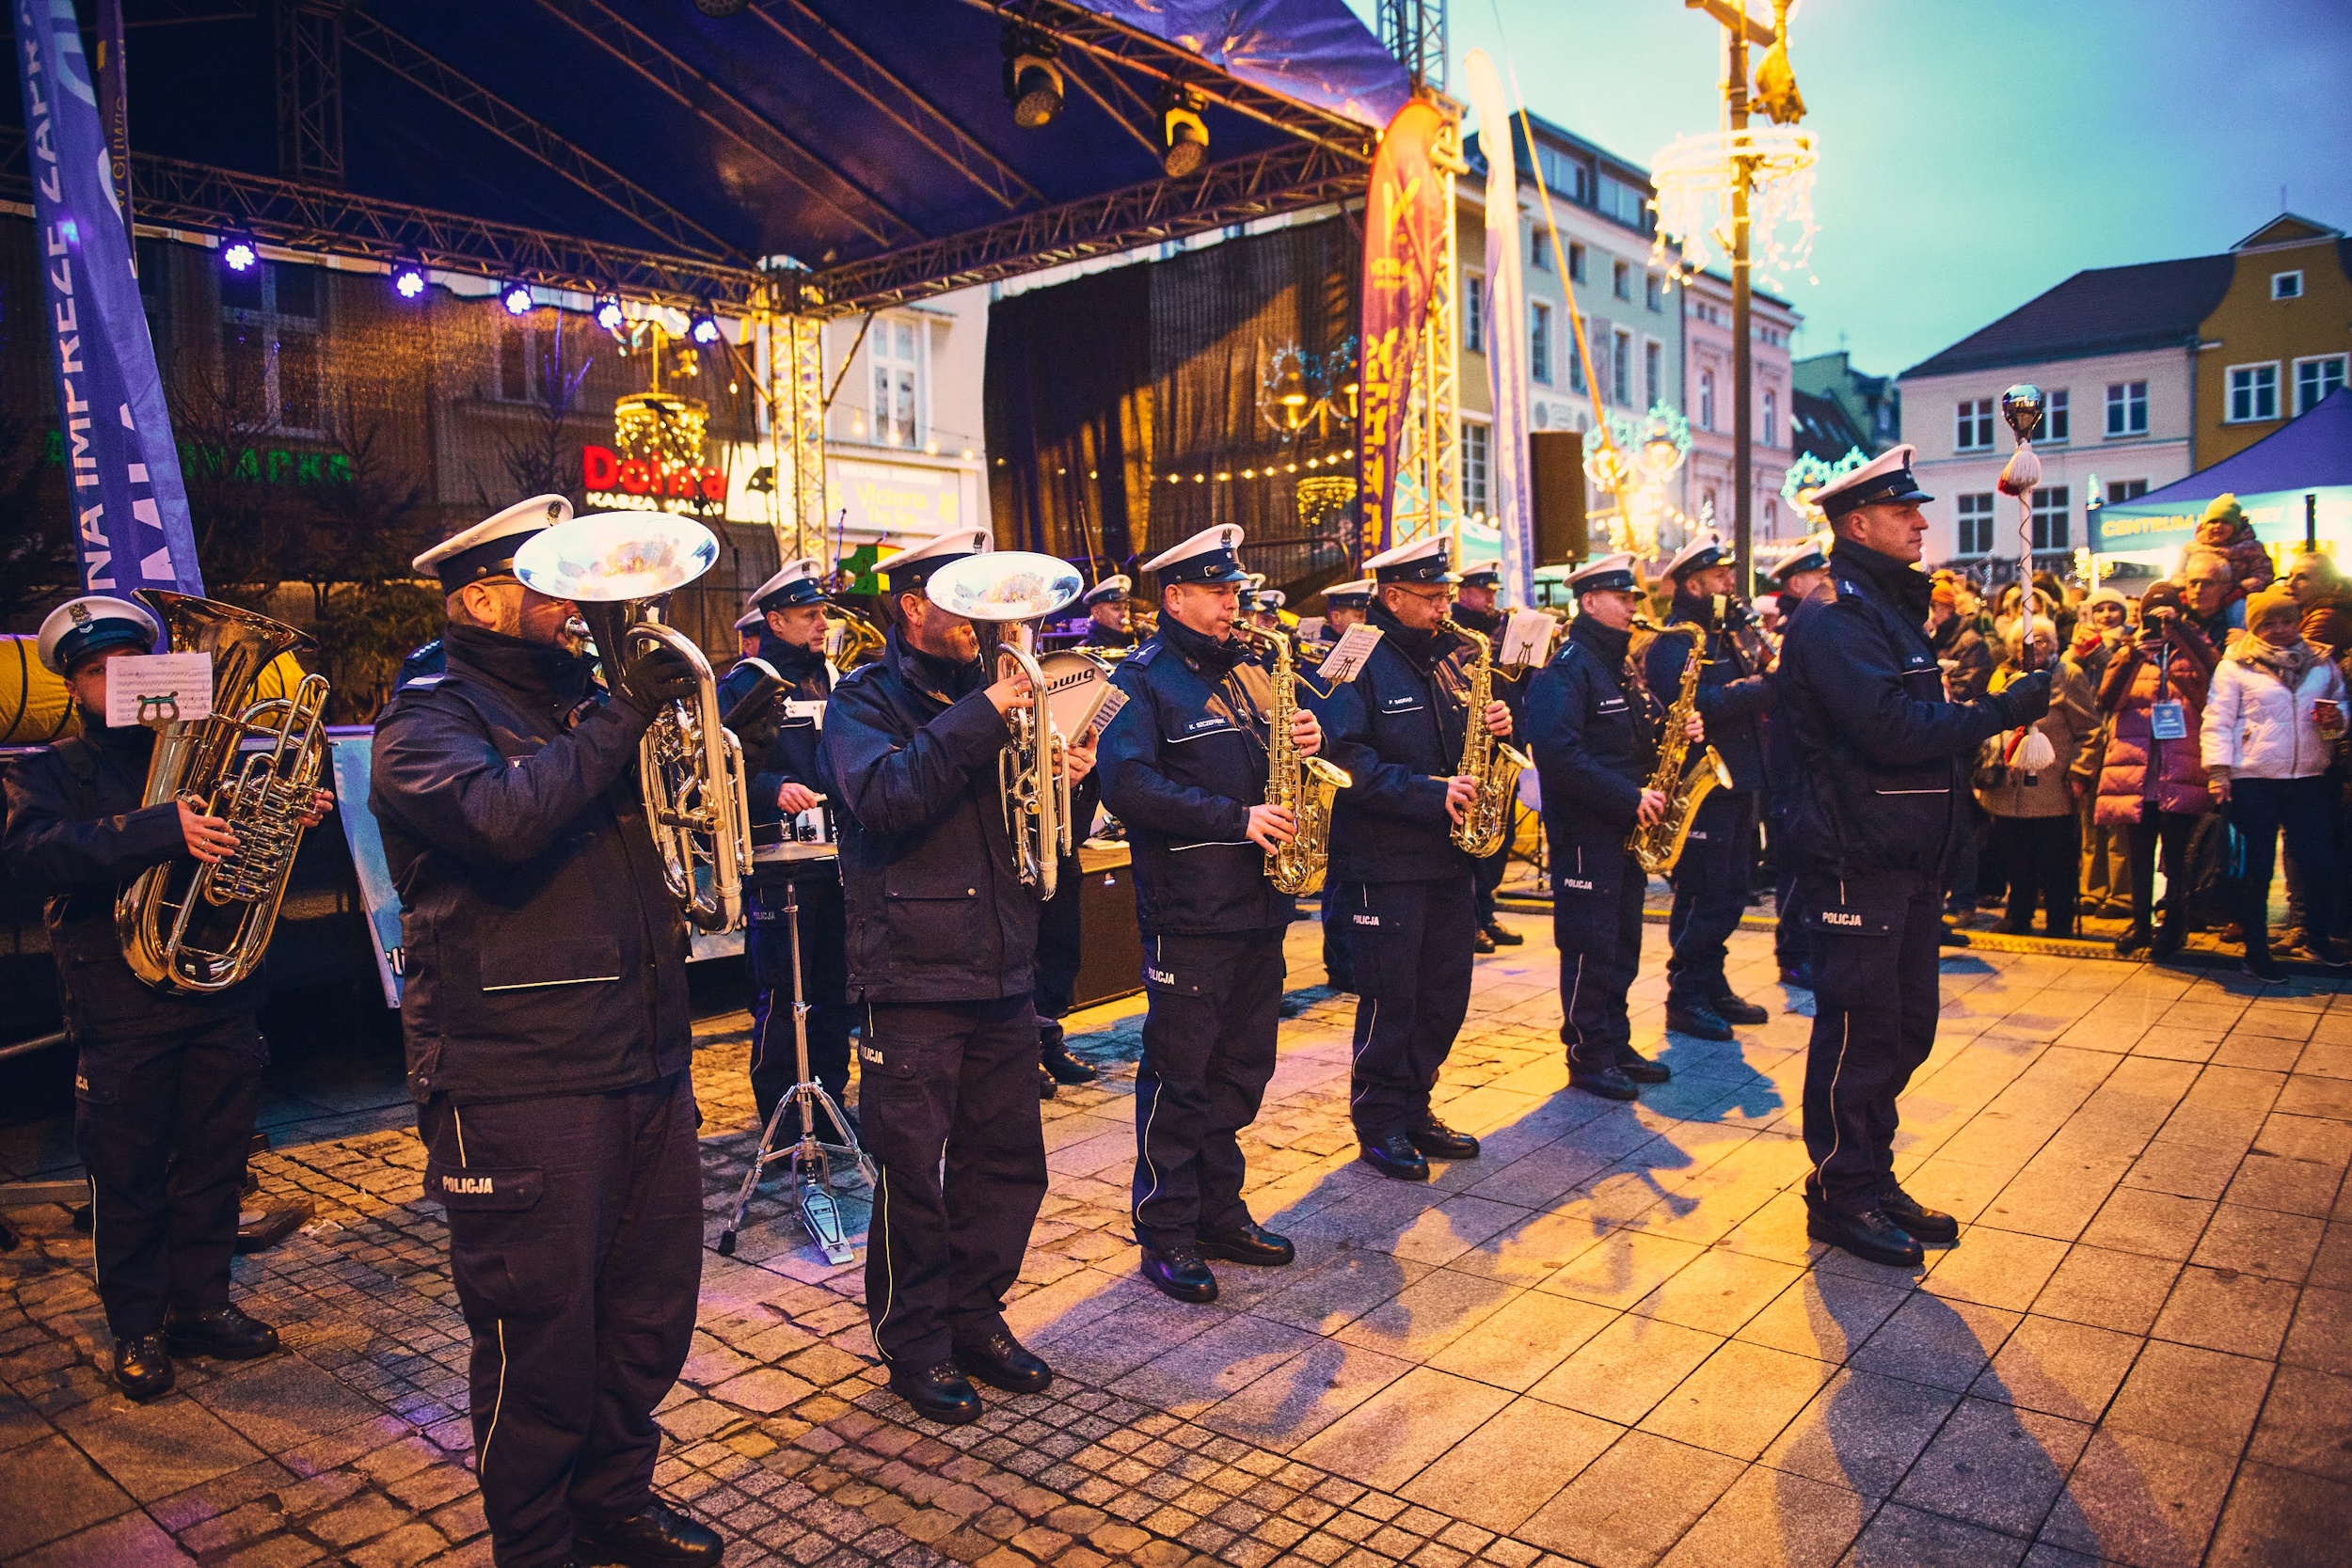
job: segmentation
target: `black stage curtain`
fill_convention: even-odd
[[[985,381],[993,508],[999,543],[1080,560],[1094,555],[1127,566],[1217,522],[1243,526],[1249,562],[1279,583],[1336,579],[1354,510],[1327,493],[1312,497],[1302,518],[1300,482],[1352,476],[1353,427],[1327,414],[1295,435],[1278,430],[1270,389],[1284,351],[1301,351],[1318,372],[1310,389],[1344,410],[1342,364],[1352,357],[1359,257],[1353,230],[1336,218],[1200,248],[1162,261],[1129,265],[999,301],[992,309]]]

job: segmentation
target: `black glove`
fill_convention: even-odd
[[[699,687],[699,674],[683,654],[665,645],[655,644],[623,666],[614,691],[615,698],[650,721],[667,704],[693,697]]]
[[[2051,705],[2053,672],[2046,665],[2008,685],[1998,697],[2006,706],[2008,721],[2004,727],[2014,728],[2034,722],[2047,713]]]

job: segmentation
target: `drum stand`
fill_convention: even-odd
[[[869,1190],[876,1185],[876,1170],[838,1104],[812,1074],[805,1022],[810,1007],[803,1000],[796,886],[788,879],[785,883],[787,933],[792,958],[792,1007],[799,1080],[778,1102],[763,1131],[761,1141],[742,1181],[728,1225],[721,1231],[716,1251],[723,1257],[734,1256],[739,1229],[762,1175],[771,1164],[789,1163],[795,1208],[803,1229],[832,1265],[848,1264],[855,1257],[833,1192],[834,1156],[845,1161],[844,1180],[861,1178]],[[778,1132],[787,1111],[798,1106],[803,1132],[797,1143],[782,1149],[775,1147]],[[818,1139],[817,1113],[820,1108],[843,1140],[837,1145]]]

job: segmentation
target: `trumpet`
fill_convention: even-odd
[[[611,687],[618,689],[620,669],[653,646],[666,647],[684,658],[698,678],[694,696],[669,704],[649,724],[640,742],[640,793],[669,890],[694,928],[709,935],[735,929],[743,923],[743,886],[752,863],[748,783],[739,743],[723,723],[715,677],[707,657],[686,634],[663,621],[660,600],[707,572],[717,559],[717,540],[703,524],[665,515],[622,513],[584,515],[539,532],[516,553],[516,577],[539,594],[575,603],[588,627]]]
[[[995,679],[1004,680],[1017,672],[1028,681],[1028,696],[1004,715],[1011,737],[998,754],[1000,797],[1017,878],[1041,899],[1051,900],[1057,889],[1059,858],[1074,849],[1071,784],[1058,754],[1068,738],[1058,732],[1048,699],[1048,681],[1030,647],[1038,622],[1073,603],[1083,590],[1081,576],[1064,560],[1034,553],[989,551],[954,561],[930,576],[925,591],[932,603],[984,628],[983,657],[993,643]]]
[[[224,603],[160,590],[140,591],[163,619],[172,652],[208,652],[213,659],[214,712],[208,719],[163,724],[142,794],[145,806],[181,800],[226,821],[239,842],[236,851],[212,865],[176,859],[141,873],[117,900],[117,929],[127,964],[142,981],[159,990],[200,993],[224,990],[256,973],[275,926],[302,834],[301,814],[310,807],[324,766],[324,715],[330,686],[323,675],[306,675],[292,696],[247,702],[262,673],[284,652],[314,646],[307,635],[285,624]],[[246,753],[245,743],[255,736],[268,743],[265,752]]]

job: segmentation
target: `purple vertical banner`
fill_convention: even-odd
[[[1487,299],[1484,344],[1490,380],[1489,512],[1500,532],[1503,604],[1520,608],[1534,605],[1534,544],[1529,479],[1527,358],[1529,344],[1511,118],[1500,77],[1484,50],[1472,50],[1466,62],[1468,89],[1480,123],[1480,143],[1488,166],[1485,212],[1485,258]]]
[[[1443,182],[1433,162],[1433,147],[1445,120],[1428,102],[1416,100],[1399,110],[1384,132],[1375,157],[1365,219],[1360,315],[1360,417],[1358,436],[1359,530],[1358,562],[1391,546],[1397,451],[1409,403],[1417,344],[1427,312],[1443,225],[1454,221],[1443,201]]]
[[[201,594],[186,497],[134,268],[129,232],[119,206],[96,93],[79,34],[73,0],[12,0],[28,163],[35,195],[35,241],[44,283],[44,329],[51,339],[82,589],[121,595],[145,586]]]

